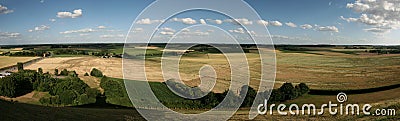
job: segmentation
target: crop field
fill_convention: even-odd
[[[18,61],[19,62],[26,62],[30,60],[32,60],[37,58],[39,57],[14,57],[4,56],[0,56],[0,68],[6,67],[9,66],[16,65]]]
[[[276,50],[276,79],[274,87],[278,89],[284,82],[289,82],[294,84],[305,83],[312,89],[329,90],[350,90],[365,89],[398,84],[400,83],[397,79],[400,77],[400,54],[380,54],[363,52],[366,50],[354,49],[326,48],[309,48],[305,51]],[[100,86],[100,78],[89,76],[82,76],[86,73],[90,73],[91,69],[96,68],[102,71],[104,75],[122,81],[123,75],[122,58],[101,58],[97,56],[83,55],[60,55],[44,59],[23,68],[36,70],[42,68],[44,72],[54,73],[54,69],[76,71],[79,76],[88,86],[104,91]],[[205,65],[209,65],[213,67],[217,75],[216,80],[217,82],[212,91],[216,93],[222,93],[229,88],[231,77],[231,68],[227,59],[223,54],[215,53],[186,53],[180,58],[179,67],[179,72],[181,80],[186,84],[190,86],[196,86],[200,85],[199,69]],[[153,90],[159,99],[168,102],[172,101],[183,102],[187,101],[171,92],[164,84],[160,83],[164,81],[161,65],[161,58],[159,54],[163,52],[159,48],[153,47],[145,54],[149,56],[145,58],[146,77],[149,80]],[[385,107],[393,105],[399,107],[400,88],[395,88],[386,90],[362,94],[348,94],[348,103],[362,104],[369,103],[377,107]],[[273,120],[296,119],[305,120],[309,119],[320,120],[353,120],[357,119],[372,120],[398,119],[398,117],[384,117],[383,119],[379,117],[349,116],[318,116],[314,117],[304,116],[281,116],[259,115],[256,120],[268,119]],[[295,99],[286,101],[280,103],[287,104],[299,104],[312,103],[318,106],[325,103],[336,100],[336,95],[321,95],[305,94]],[[259,55],[256,53],[246,53],[247,60],[249,64],[250,74],[250,86],[256,89],[259,85],[261,70]],[[66,107],[61,109],[67,111],[75,111],[70,114],[79,115],[74,113],[89,110],[110,114],[114,110],[120,113],[124,113],[124,119],[137,118],[141,117],[136,112],[134,117],[128,116],[133,109],[110,109],[104,110],[95,108],[91,109],[79,108],[70,108]],[[39,104],[38,100],[42,97],[50,95],[46,92],[39,92],[35,91],[16,98],[10,98],[0,97],[6,100],[32,104]],[[2,63],[10,63],[27,61],[36,57],[16,57],[0,56],[0,62],[0,66],[6,66]],[[230,120],[243,120],[248,118],[247,109],[245,108],[238,111]],[[189,113],[201,113],[207,109],[182,109],[178,108],[174,111]],[[39,110],[54,110],[49,107],[39,107],[21,104],[23,108]],[[126,63],[137,64],[140,59],[131,59]],[[109,99],[116,103],[107,102],[118,105],[123,102]],[[140,55],[143,50],[137,50],[132,53]],[[162,59],[177,59],[170,55]],[[122,53],[122,49],[118,48],[113,50]],[[8,106],[12,104],[1,102]]]
[[[276,51],[277,66],[275,87],[279,87],[283,82],[300,83],[305,83],[313,89],[360,89],[386,86],[400,83],[397,79],[400,77],[400,54],[383,55],[371,54],[346,54],[338,52],[326,51],[320,51],[310,51],[309,53],[297,52],[288,52]],[[40,67],[46,72],[53,73],[56,68],[60,70],[64,69],[75,70],[81,77],[86,72],[90,73],[91,68],[96,68],[102,71],[106,75],[110,77],[119,78],[123,78],[122,67],[122,60],[119,58],[102,58],[88,56],[84,57],[61,57],[47,58],[24,68],[35,70]],[[181,57],[179,68],[181,79],[187,84],[191,86],[196,86],[200,84],[199,74],[199,69],[205,65],[210,65],[216,70],[217,76],[217,83],[213,91],[216,92],[222,92],[228,89],[230,82],[230,69],[229,62],[223,54],[186,54]],[[150,58],[146,58],[146,75],[149,81],[160,82],[164,81],[162,74],[160,57],[154,57]],[[258,87],[261,72],[260,67],[260,61],[257,53],[246,53],[247,58],[249,65],[251,77],[250,86],[254,88]],[[15,62],[14,58],[20,60],[32,58],[18,57],[0,57],[10,62]],[[151,50],[150,53],[157,53],[156,50]],[[334,51],[341,51],[337,49]]]

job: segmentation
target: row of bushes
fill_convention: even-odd
[[[257,93],[257,91],[252,88],[248,86],[243,86],[239,95],[233,92],[226,91],[223,93],[215,93],[211,92],[201,98],[197,99],[191,99],[183,98],[177,95],[168,88],[167,84],[177,92],[188,97],[197,97],[206,93],[197,88],[189,88],[182,84],[177,82],[172,81],[168,81],[163,83],[155,82],[149,82],[153,92],[160,101],[162,103],[166,106],[170,108],[212,108],[220,104],[224,99],[228,102],[226,105],[221,105],[221,107],[228,107],[236,105],[243,99],[245,101],[239,106],[244,107],[251,107],[256,96],[259,95],[265,96],[270,92],[265,92]],[[117,104],[115,105],[131,106],[130,101],[124,86],[123,80],[105,77],[103,77],[100,84],[104,91],[108,103]],[[294,86],[290,83],[285,83],[278,89],[272,90],[269,100],[269,104],[270,103],[280,102],[294,99],[308,92],[309,90],[308,86],[303,83],[298,85]],[[142,100],[142,97],[137,97],[137,100]],[[247,88],[247,93],[242,92]],[[226,97],[232,97],[226,100]]]

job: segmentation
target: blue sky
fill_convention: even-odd
[[[400,3],[395,0],[383,0],[379,1],[371,0],[279,0],[246,0],[247,3],[257,11],[263,21],[246,18],[234,18],[244,26],[239,26],[233,22],[226,16],[208,11],[189,11],[174,16],[168,20],[164,21],[160,18],[153,17],[141,18],[136,23],[131,33],[134,33],[133,39],[140,39],[141,33],[146,33],[153,32],[155,28],[149,28],[148,25],[153,24],[158,24],[165,22],[157,31],[155,37],[159,35],[157,42],[163,42],[167,41],[169,37],[180,34],[188,36],[185,40],[192,39],[192,41],[205,41],[209,43],[215,43],[222,42],[228,36],[221,36],[224,34],[230,34],[233,36],[248,36],[243,34],[247,34],[243,27],[258,26],[262,26],[266,25],[271,35],[249,31],[249,33],[262,39],[272,38],[274,43],[279,44],[400,44],[399,38],[400,34],[398,27],[400,27]],[[82,1],[74,0],[0,0],[0,45],[17,44],[38,44],[61,43],[123,43],[132,23],[141,12],[144,9],[154,1],[150,0],[123,0],[117,1],[93,0],[86,0]],[[187,3],[181,2],[179,3],[174,3],[170,6],[161,7],[161,11],[166,10],[175,5],[184,7]],[[225,9],[235,9],[230,7],[230,3],[219,5]],[[206,27],[196,27],[194,26],[204,24],[211,25]],[[222,33],[215,27],[226,30]],[[189,32],[189,28],[183,28],[192,26]],[[203,39],[205,37],[214,39]]]

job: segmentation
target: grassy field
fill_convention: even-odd
[[[30,60],[32,60],[37,58],[39,57],[14,57],[4,56],[0,56],[0,68],[6,67],[9,66],[16,65],[18,61],[19,62],[26,62]]]

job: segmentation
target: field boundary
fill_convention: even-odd
[[[18,69],[18,68],[17,64],[9,66],[1,68],[0,69],[0,74],[1,72],[10,71],[14,71]],[[26,66],[28,66],[45,58],[41,57],[39,58],[34,59],[24,62],[23,63],[24,68]]]
[[[389,90],[397,88],[400,88],[400,84],[392,84],[394,85],[390,85],[384,86],[371,88],[359,89],[342,90],[331,90],[315,89],[310,89],[309,93],[307,94],[316,95],[336,95],[341,92],[348,94],[362,94],[376,92],[382,91]]]

